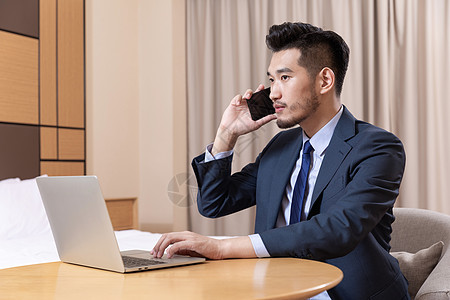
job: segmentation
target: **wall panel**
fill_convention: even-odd
[[[45,126],[47,135],[42,135],[41,142],[46,138],[52,142],[41,156],[41,173],[55,176],[60,175],[85,175],[85,97],[84,84],[85,80],[84,49],[84,0],[40,0],[40,63],[41,86],[40,103],[40,123]],[[56,143],[56,156],[54,152],[55,148],[54,143]]]
[[[73,176],[84,175],[85,171],[84,162],[75,162],[55,161],[41,161],[41,175],[46,174],[50,176],[58,176],[62,175],[69,176]]]
[[[58,1],[57,19],[58,25],[58,34],[57,38],[58,52],[58,125],[60,126],[84,128],[84,25],[84,0],[67,0],[65,1]]]
[[[75,129],[58,129],[58,141],[59,155],[59,159],[64,160],[85,160],[85,140],[84,138],[85,134],[85,130]]]
[[[0,0],[0,29],[22,35],[38,38],[39,36],[38,28],[39,13],[38,9],[39,5],[39,0]]]
[[[0,31],[0,122],[7,122],[31,124],[38,124],[39,119],[38,108],[38,40],[28,37],[2,31]]]
[[[56,36],[57,32],[56,21],[56,0],[40,0],[40,124],[57,126],[57,53]]]
[[[84,44],[84,0],[0,0],[0,120],[2,144],[0,148],[0,176],[28,178],[41,174],[58,175],[85,175],[85,99],[84,83],[85,79]]]
[[[8,124],[0,124],[0,139],[1,143],[0,150],[0,180],[3,179],[13,177],[19,177],[23,179],[32,178],[39,175],[39,128],[35,126]]]
[[[40,139],[41,159],[45,159],[54,160],[58,159],[58,149],[57,130],[56,128],[42,127],[40,129]]]

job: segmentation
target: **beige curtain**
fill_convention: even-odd
[[[403,140],[407,154],[407,166],[397,206],[418,207],[450,213],[450,206],[447,196],[449,192],[450,166],[448,151],[450,144],[450,136],[447,118],[450,114],[450,107],[446,96],[450,81],[447,72],[450,68],[450,1],[444,0],[427,1],[423,0],[370,1],[350,0],[221,0],[187,0],[187,71],[188,101],[188,154],[190,159],[204,151],[205,146],[213,141],[222,113],[234,95],[245,92],[247,88],[256,88],[259,83],[268,84],[266,73],[271,56],[265,45],[265,36],[270,26],[287,21],[303,21],[338,32],[347,42],[351,50],[349,70],[343,88],[342,101],[356,116],[395,133]],[[188,208],[189,229],[203,234],[226,235],[241,235],[253,232],[254,208],[234,215],[217,220],[207,220],[199,215],[195,203],[195,188],[192,188],[192,205]],[[241,137],[236,147],[233,169],[237,170],[254,159],[264,146],[278,130],[275,124],[270,124],[253,133]],[[195,179],[191,178],[190,186],[195,186]]]

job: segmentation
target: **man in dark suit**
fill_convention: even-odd
[[[215,240],[189,232],[164,234],[152,252],[159,258],[172,243],[167,252],[170,257],[175,253],[199,255],[214,259],[251,257],[286,256],[320,260],[338,266],[344,272],[344,280],[337,286],[316,299],[409,299],[406,280],[400,271],[397,261],[389,254],[391,225],[394,220],[392,209],[397,196],[405,165],[405,154],[400,140],[390,133],[367,123],[355,119],[339,99],[348,64],[349,50],[343,39],[335,33],[302,23],[285,23],[272,26],[265,41],[273,54],[267,73],[271,84],[271,96],[276,112],[257,121],[251,119],[246,101],[252,94],[251,90],[234,98],[224,113],[214,143],[208,146],[206,152],[193,160],[193,166],[199,186],[198,209],[203,216],[216,218],[256,205],[255,235],[225,240]],[[280,128],[299,127],[278,133],[257,157],[255,162],[247,165],[241,171],[231,175],[232,150],[239,136],[255,130],[274,119]],[[257,90],[264,88],[261,84]]]

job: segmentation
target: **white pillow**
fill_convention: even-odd
[[[38,235],[51,230],[35,179],[21,180],[16,178],[0,181],[0,240],[22,238],[34,235]]]
[[[9,178],[7,179],[1,180],[0,182],[0,186],[3,185],[7,185],[13,183],[20,182],[20,178]]]

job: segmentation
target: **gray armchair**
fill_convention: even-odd
[[[412,299],[425,300],[450,299],[450,216],[440,213],[428,210],[409,208],[394,208],[394,214],[396,219],[393,225],[393,230],[391,244],[392,248],[390,253],[402,251],[411,253],[415,253],[420,250],[428,248],[441,240],[444,244],[441,255],[437,254],[437,263],[421,286],[416,286],[417,294],[412,296]],[[401,269],[405,274],[406,270]]]

